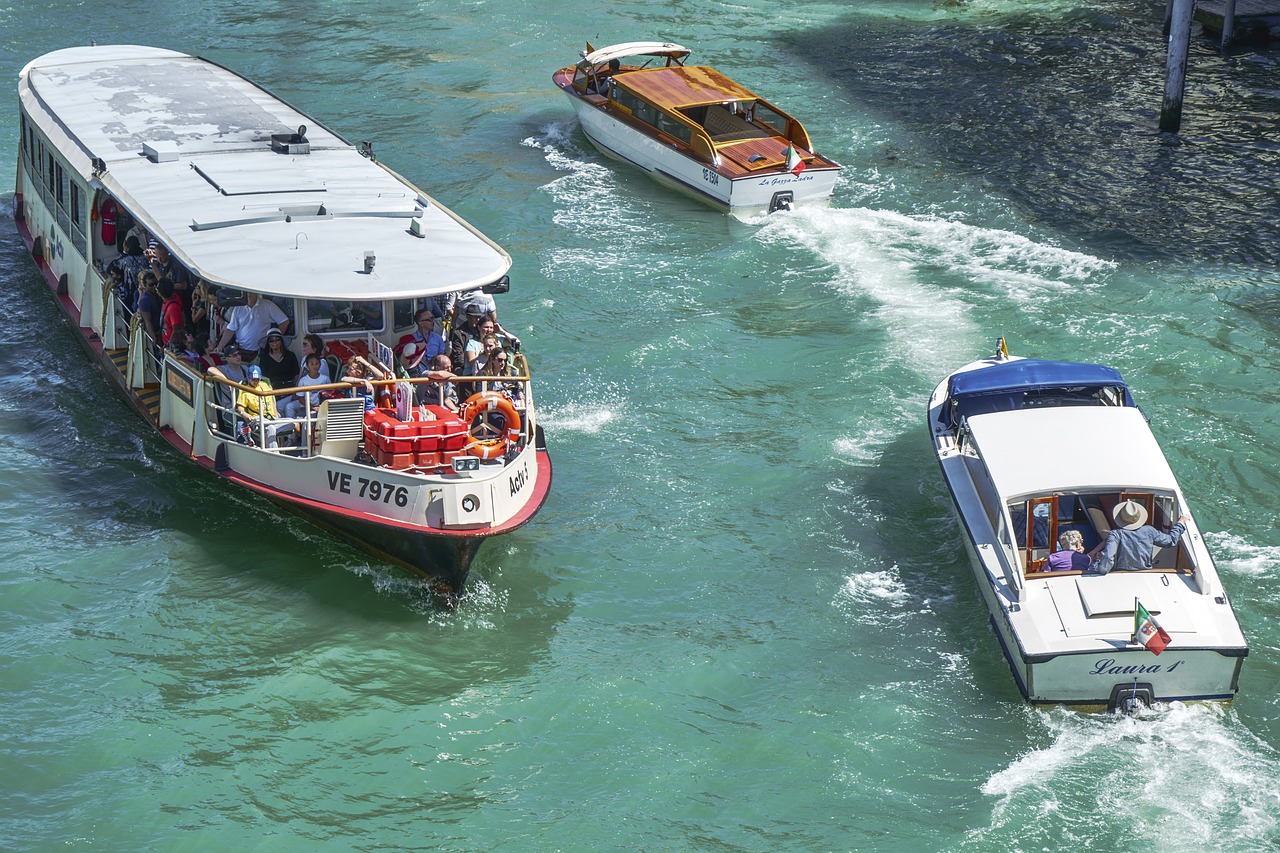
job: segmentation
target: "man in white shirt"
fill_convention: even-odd
[[[259,347],[266,334],[273,326],[279,329],[283,335],[288,333],[289,321],[282,309],[271,300],[261,298],[258,293],[248,292],[246,296],[246,305],[231,309],[228,324],[219,342],[219,349],[224,348],[234,335],[236,344],[243,354],[245,363],[256,359]]]

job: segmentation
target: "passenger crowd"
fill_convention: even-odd
[[[372,409],[389,390],[370,381],[398,378],[428,380],[413,383],[416,404],[436,404],[457,412],[461,401],[480,391],[497,391],[519,408],[523,405],[524,383],[501,380],[518,374],[513,364],[522,342],[499,324],[495,299],[479,289],[442,294],[417,301],[412,332],[401,337],[393,349],[393,365],[383,365],[355,354],[344,359],[326,352],[325,340],[318,334],[305,333],[300,344],[301,359],[290,347],[294,330],[291,316],[271,298],[250,292],[221,306],[221,292],[196,278],[138,223],[120,210],[118,255],[103,271],[128,320],[138,322],[157,346],[190,363],[193,367],[259,391],[342,383],[345,388],[301,391],[284,398],[225,388],[221,404],[238,415],[236,424],[223,425],[249,440],[263,427],[268,446],[276,446],[290,431],[269,421],[302,418],[327,398],[346,396],[363,397],[366,410]],[[487,378],[483,381],[458,379],[471,376]]]

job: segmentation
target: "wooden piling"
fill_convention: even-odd
[[[1161,132],[1176,133],[1180,128],[1189,45],[1190,29],[1195,0],[1173,0],[1169,30],[1164,97],[1161,109],[1159,127]]]

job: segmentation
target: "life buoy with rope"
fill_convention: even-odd
[[[472,440],[464,449],[486,460],[498,458],[505,454],[509,446],[518,443],[521,432],[521,417],[510,401],[500,393],[492,391],[483,391],[470,396],[460,407],[459,417],[467,427]],[[501,424],[495,423],[500,418]]]

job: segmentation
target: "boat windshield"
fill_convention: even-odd
[[[1036,408],[1075,406],[1136,406],[1120,373],[1112,368],[1099,365],[1021,359],[954,375],[951,379],[948,396],[949,406],[944,414],[950,427],[955,428],[972,415]]]

